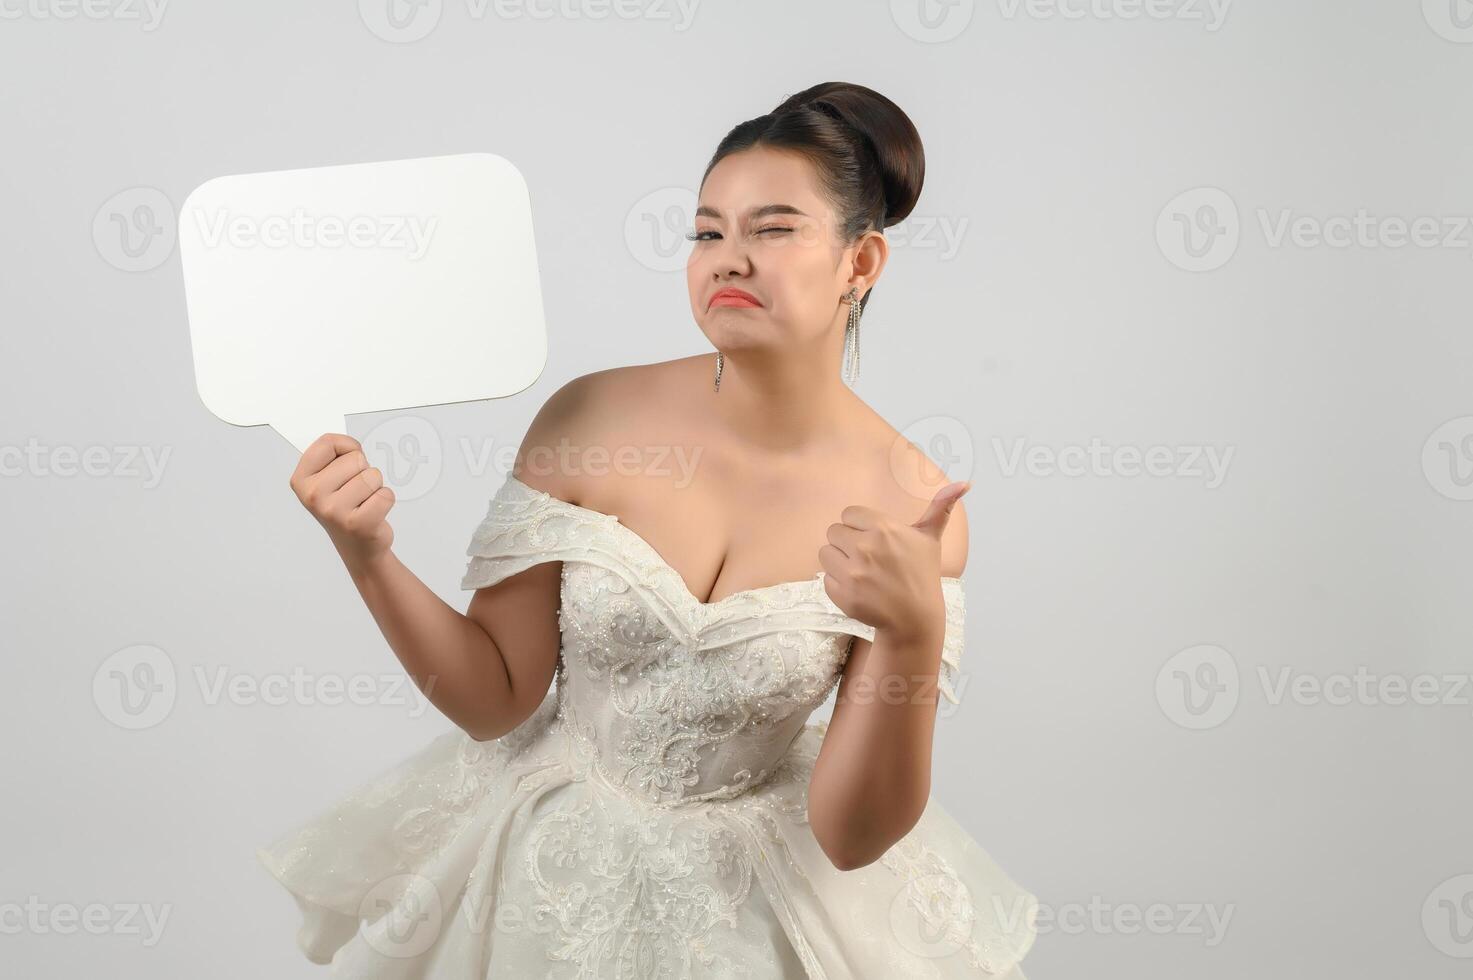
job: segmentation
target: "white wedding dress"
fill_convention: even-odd
[[[483,588],[544,561],[562,561],[561,646],[555,681],[536,714],[498,740],[479,742],[456,730],[436,739],[368,785],[258,852],[259,859],[296,899],[305,918],[297,940],[307,956],[341,976],[371,978],[864,978],[1023,978],[1019,963],[1035,940],[1036,899],[1009,877],[933,798],[910,833],[867,867],[839,872],[821,850],[806,819],[806,789],[827,723],[805,724],[837,684],[853,635],[873,639],[875,629],[847,616],[828,597],[821,578],[756,588],[703,604],[652,546],[612,515],[573,505],[508,476],[470,542],[462,589]],[[963,583],[942,580],[947,618],[940,692],[953,703],[963,637]]]

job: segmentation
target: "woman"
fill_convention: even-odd
[[[303,454],[291,486],[327,531],[395,653],[437,707],[459,727],[259,855],[303,908],[302,949],[346,975],[381,977],[1012,977],[1033,939],[1035,904],[930,797],[930,757],[939,694],[957,702],[967,539],[963,492],[853,394],[860,314],[888,256],[883,230],[912,211],[925,172],[920,140],[908,117],[888,99],[859,85],[825,82],[734,128],[717,149],[702,182],[687,276],[693,315],[717,353],[599,372],[568,383],[542,407],[470,544],[463,588],[476,590],[464,616],[451,609],[395,559],[386,516],[395,498],[349,436],[327,433]],[[804,724],[838,683],[831,722]]]

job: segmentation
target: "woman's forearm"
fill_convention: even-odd
[[[350,576],[388,643],[415,684],[444,715],[474,738],[485,740],[499,737],[525,720],[531,709],[518,706],[527,699],[515,699],[504,656],[486,631],[472,619],[452,608],[412,573],[389,549],[364,566],[345,560]]]
[[[834,712],[810,781],[809,821],[821,845],[839,870],[861,867],[876,860],[915,825],[928,802],[942,638],[940,630],[902,637],[879,630],[854,671],[846,671]]]

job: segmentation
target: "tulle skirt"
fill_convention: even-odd
[[[732,799],[660,807],[608,781],[563,728],[551,696],[531,719],[501,739],[481,743],[457,731],[445,734],[325,811],[257,852],[261,862],[295,898],[303,917],[297,944],[312,961],[331,965],[331,975],[360,978],[586,978],[719,977],[784,978],[1025,978],[1018,964],[1034,942],[1037,901],[1006,874],[933,798],[912,831],[880,859],[862,868],[839,872],[822,852],[806,820],[806,789],[826,725],[811,724],[799,735],[777,775]]]

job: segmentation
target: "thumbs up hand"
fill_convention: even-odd
[[[937,491],[921,518],[909,524],[877,509],[856,504],[843,509],[839,523],[829,525],[828,543],[819,549],[818,558],[825,571],[824,582],[828,596],[844,613],[879,630],[906,637],[934,637],[938,644],[945,630],[945,609],[940,580],[941,540],[954,505],[971,487],[970,481],[951,483]]]

